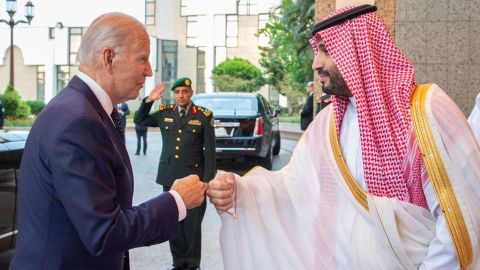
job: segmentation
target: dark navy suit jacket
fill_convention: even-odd
[[[22,160],[19,187],[19,233],[11,269],[43,269],[47,270],[64,269],[103,269],[121,269],[128,268],[127,251],[132,248],[163,242],[176,236],[178,220],[178,210],[174,197],[169,193],[164,193],[138,206],[132,206],[133,184],[133,174],[128,154],[123,141],[112,122],[91,90],[82,80],[75,76],[66,87],[49,103],[36,120],[29,133]]]

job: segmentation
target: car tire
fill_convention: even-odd
[[[280,132],[277,132],[276,134],[275,143],[273,147],[273,155],[278,155],[280,151],[281,147],[281,139]]]
[[[270,170],[272,169],[273,159],[273,147],[274,146],[270,145],[267,155],[266,154],[265,158],[260,158],[260,160],[259,165],[263,167],[268,170]]]

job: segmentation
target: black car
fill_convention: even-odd
[[[8,133],[1,131],[0,134],[0,254],[15,247],[15,241],[17,233],[17,189],[20,170],[19,170],[27,135],[25,134],[20,134]]]
[[[245,93],[221,92],[223,93],[199,94],[193,98],[193,102],[197,105],[205,107],[213,112],[216,141],[216,149],[217,159],[231,159],[244,158],[257,160],[258,164],[268,169],[272,169],[272,158],[279,153],[281,140],[280,135],[278,117],[266,99],[261,94]]]

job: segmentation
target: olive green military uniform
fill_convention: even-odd
[[[175,180],[193,174],[198,175],[203,182],[208,182],[216,175],[215,146],[215,138],[213,124],[213,117],[211,111],[192,103],[188,112],[184,117],[180,117],[178,105],[160,105],[158,112],[149,113],[154,102],[145,103],[145,98],[135,115],[134,123],[154,127],[159,127],[162,135],[163,145],[156,182],[163,185],[164,191],[168,191]],[[201,224],[206,208],[206,199],[201,206],[188,210],[186,218],[180,222],[176,239],[170,241],[170,247],[175,267],[194,268],[200,266],[201,252]]]

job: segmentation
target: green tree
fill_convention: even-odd
[[[223,61],[212,70],[212,80],[214,85],[218,91],[250,92],[258,91],[265,83],[262,73],[259,68],[258,68],[247,60],[236,57],[234,58]]]
[[[17,118],[27,118],[30,114],[31,111],[29,105],[23,101],[22,101],[20,96],[16,90],[12,88],[10,84],[8,84],[5,90],[4,94],[2,98],[3,104],[5,111],[5,117],[14,119]]]
[[[305,95],[305,83],[313,79],[313,73],[311,67],[313,59],[313,53],[308,41],[311,36],[311,30],[314,24],[314,12],[315,0],[282,0],[280,6],[275,11],[270,14],[270,20],[263,29],[260,29],[259,33],[268,36],[270,41],[268,47],[260,47],[261,53],[261,58],[259,62],[266,74],[266,82],[274,87],[281,93],[287,96],[289,101],[289,114],[296,110]]]

